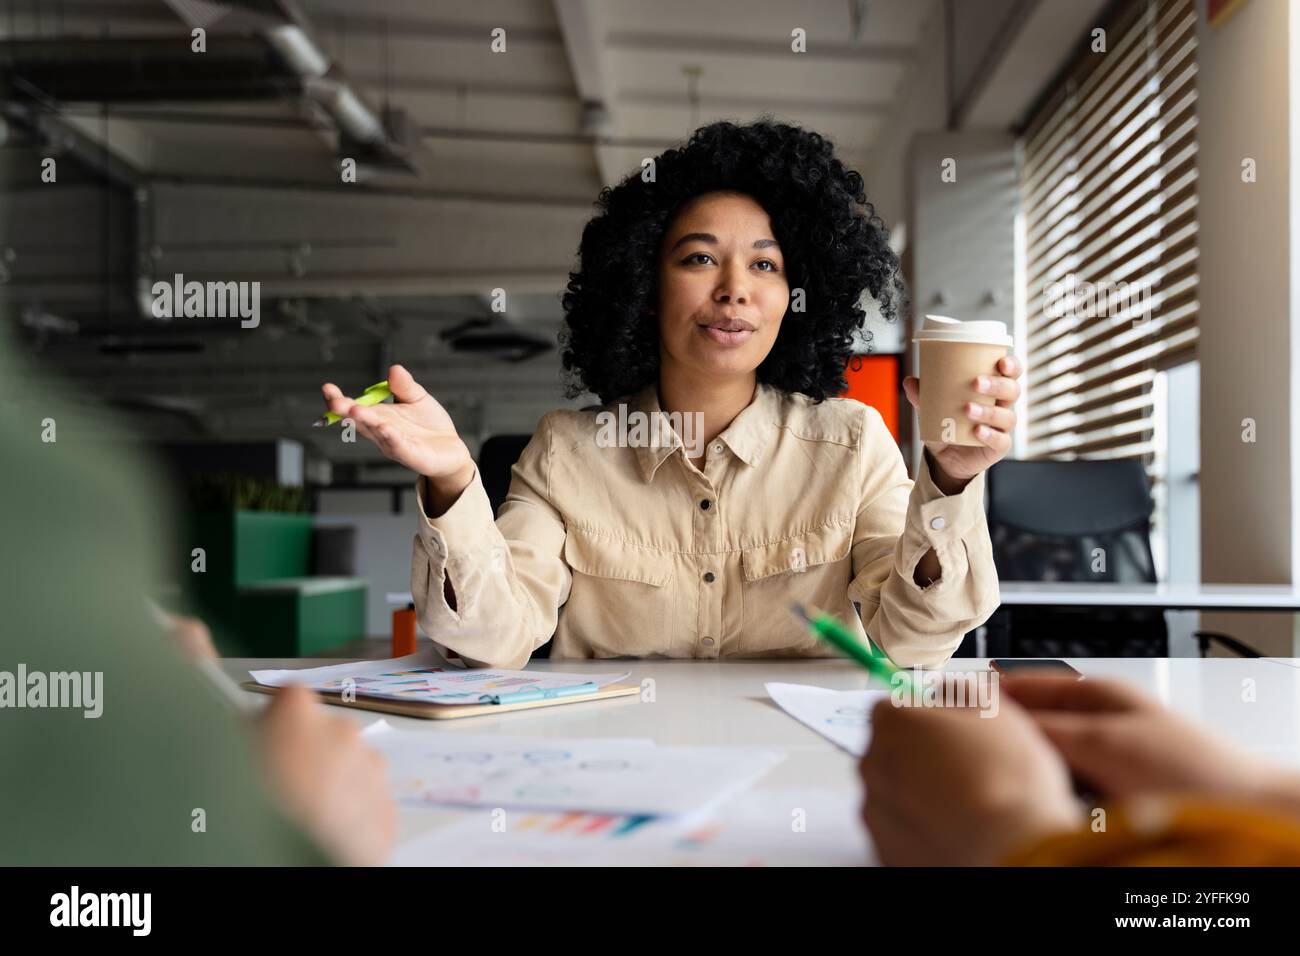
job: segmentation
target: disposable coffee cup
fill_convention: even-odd
[[[919,414],[922,441],[974,446],[984,445],[973,432],[977,424],[968,417],[964,406],[971,401],[992,407],[996,401],[993,396],[976,391],[974,382],[977,376],[998,376],[997,361],[1006,355],[1014,342],[1002,321],[960,321],[946,316],[926,315],[921,328],[913,337],[919,352],[920,405]]]

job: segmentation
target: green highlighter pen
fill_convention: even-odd
[[[355,400],[355,404],[363,406],[372,406],[383,402],[392,396],[387,379],[366,388],[363,394]],[[344,417],[331,412],[329,412],[313,423],[313,427],[323,427],[339,421]]]
[[[842,625],[832,617],[820,612],[814,617],[800,604],[796,602],[790,608],[793,614],[805,622],[815,635],[860,664],[872,675],[893,686],[896,675],[900,675],[904,686],[911,688],[913,683],[910,673],[897,667],[885,657],[874,653]]]

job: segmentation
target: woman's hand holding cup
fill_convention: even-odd
[[[937,463],[944,475],[931,475],[946,493],[954,493],[941,485],[945,476],[953,483],[962,485],[1007,455],[1010,450],[1017,417],[1013,407],[1020,394],[1019,378],[1023,369],[1014,356],[1008,355],[998,361],[996,368],[998,375],[978,376],[970,385],[974,390],[995,400],[989,405],[973,402],[965,403],[965,414],[973,425],[975,437],[983,444],[975,446],[936,442],[925,442],[933,463]],[[919,409],[920,397],[920,379],[909,375],[903,383],[905,393],[912,404]]]
[[[927,315],[913,339],[918,348],[919,377],[907,376],[903,384],[906,397],[919,412],[921,437],[927,451],[932,480],[946,495],[960,492],[968,482],[1008,454],[1017,418],[1013,407],[1021,394],[1018,380],[1024,366],[1008,352],[1013,342],[1003,322],[987,320],[963,322],[944,316]],[[920,381],[927,382],[923,392]]]

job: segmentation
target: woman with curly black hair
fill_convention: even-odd
[[[828,653],[786,610],[793,600],[817,606],[869,635],[900,665],[939,665],[998,604],[997,580],[982,506],[984,470],[1009,450],[1019,369],[1010,356],[977,384],[997,404],[967,406],[982,446],[928,445],[915,484],[881,416],[871,407],[837,397],[864,313],[859,300],[869,292],[889,319],[902,297],[898,260],[855,172],[845,168],[823,136],[767,120],[748,124],[712,123],[600,195],[564,297],[563,361],[570,396],[593,392],[605,404],[598,410],[549,412],[516,464],[508,497],[495,518],[471,457],[445,410],[399,365],[388,373],[396,404],[361,407],[330,383],[322,388],[330,410],[347,417],[390,458],[416,471],[421,514],[413,551],[412,592],[425,631],[471,663],[517,668],[553,637],[552,658],[821,656]],[[920,383],[909,377],[904,390],[916,405]]]

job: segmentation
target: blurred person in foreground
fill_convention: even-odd
[[[123,435],[90,405],[71,406],[47,397],[50,383],[17,364],[8,337],[0,332],[0,445],[5,449],[0,524],[5,529],[0,577],[0,765],[11,768],[0,794],[0,862],[9,865],[123,865],[378,864],[385,860],[395,835],[395,809],[387,793],[382,758],[363,743],[354,724],[329,714],[300,688],[276,697],[258,719],[246,723],[182,654],[211,652],[202,624],[178,618],[166,635],[148,609],[144,595],[160,580],[158,560],[188,560],[188,549],[167,548],[175,513],[164,490],[140,464],[119,451]],[[99,687],[93,706],[53,707],[51,674],[82,673],[86,691]],[[19,673],[47,687],[16,686]]]
[[[873,711],[873,737],[859,767],[866,790],[862,816],[886,865],[1166,866],[1300,866],[1300,770],[1274,764],[1208,732],[1126,684],[1111,680],[1042,674],[1002,678],[1003,699],[995,717],[981,717],[976,708],[899,706],[884,700]],[[1096,799],[1077,797],[1075,783]]]

